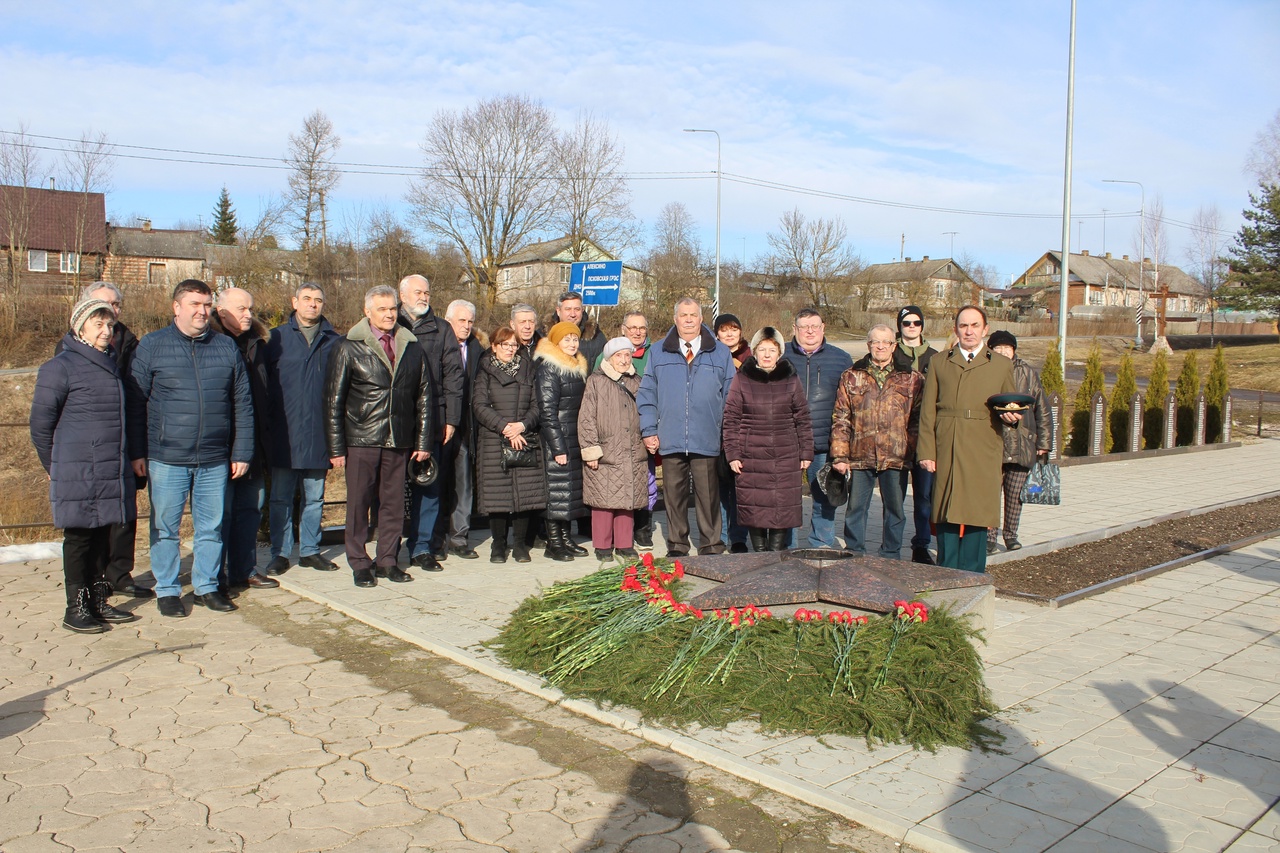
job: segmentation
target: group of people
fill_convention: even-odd
[[[64,530],[65,628],[90,634],[137,616],[110,604],[111,593],[157,598],[162,616],[185,617],[179,574],[179,526],[188,500],[194,529],[193,602],[216,611],[233,611],[236,589],[277,587],[297,548],[297,564],[324,572],[339,568],[319,551],[327,471],[343,468],[346,486],[345,553],[357,587],[414,579],[398,562],[402,538],[412,568],[440,572],[442,560],[479,558],[468,542],[473,511],[489,519],[491,562],[526,562],[539,535],[555,561],[589,556],[572,535],[589,533],[597,560],[652,548],[660,466],[668,557],[691,554],[689,508],[694,505],[700,554],[791,548],[806,482],[813,496],[808,547],[835,548],[835,511],[846,502],[845,547],[863,554],[870,493],[878,483],[885,511],[880,557],[899,558],[908,477],[916,497],[912,559],[929,563],[932,522],[942,564],[982,571],[989,536],[994,548],[1003,477],[1006,545],[1016,549],[1018,494],[1034,455],[1049,450],[1048,418],[1035,370],[1014,358],[1016,340],[998,331],[985,348],[986,314],[971,306],[956,314],[957,345],[941,355],[923,339],[924,311],[910,305],[898,313],[898,330],[876,325],[868,334],[868,354],[857,362],[826,340],[822,315],[810,308],[796,314],[791,340],[771,326],[747,339],[739,319],[723,313],[708,328],[697,300],[680,299],[668,334],[652,340],[644,313],[629,311],[612,339],[586,325],[580,294],[562,293],[544,335],[534,307],[518,303],[484,347],[472,303],[455,299],[441,318],[432,308],[429,280],[415,274],[364,294],[364,317],[343,336],[324,317],[324,289],[310,282],[296,289],[290,318],[269,331],[254,315],[252,294],[188,279],[173,290],[173,323],[138,340],[120,320],[123,298],[116,286],[100,281],[84,289],[56,355],[39,370],[30,433],[49,478],[55,525]],[[137,488],[150,488],[152,591],[134,582]],[[1024,415],[992,413],[985,397],[1017,389],[1037,395],[1037,407]],[[256,543],[264,506],[269,503],[270,560],[259,569]]]

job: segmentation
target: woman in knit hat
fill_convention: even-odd
[[[719,461],[719,495],[722,513],[722,535],[728,542],[730,553],[747,553],[748,530],[739,522],[735,488],[735,480],[722,451]],[[740,370],[745,360],[752,355],[752,350],[745,339],[741,322],[735,314],[723,313],[714,318],[713,331],[719,341],[729,349],[735,369]]]
[[[39,369],[30,416],[30,437],[50,481],[50,496],[55,526],[64,531],[63,558],[67,606],[62,626],[79,633],[102,633],[110,624],[134,621],[138,616],[112,607],[108,601],[111,590],[105,576],[111,524],[123,524],[136,519],[136,479],[145,473],[141,412],[127,394],[110,344],[116,316],[108,301],[87,298],[72,309],[70,331],[64,338],[62,351]]]
[[[535,398],[538,405],[547,487],[546,525],[547,529],[547,556],[558,561],[570,561],[576,556],[587,556],[588,551],[576,545],[570,537],[570,522],[587,514],[582,495],[583,462],[578,437],[578,418],[588,373],[587,360],[579,353],[580,331],[576,324],[567,321],[554,324],[545,338],[538,343],[535,352]]]
[[[586,468],[583,473],[583,499],[591,509],[591,528],[596,558],[607,561],[615,554],[626,559],[638,556],[634,546],[634,511],[649,507],[648,452],[642,443],[636,400],[640,379],[632,363],[632,346],[626,337],[618,337],[606,342],[599,367],[588,378],[579,416],[579,439]]]

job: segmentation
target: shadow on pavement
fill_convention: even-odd
[[[691,820],[693,811],[685,783],[682,779],[642,763],[637,763],[629,776],[626,796],[618,802],[595,835],[575,848],[575,852],[645,849],[644,837],[652,838],[677,829]]]
[[[128,661],[144,657],[203,647],[203,643],[148,650],[119,659],[65,682],[19,698],[7,701],[0,705],[0,740],[16,735],[36,725],[45,719],[44,704],[47,697],[116,667]]]

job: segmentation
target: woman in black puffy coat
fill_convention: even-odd
[[[50,479],[50,497],[55,527],[64,530],[63,557],[67,607],[62,626],[78,633],[102,633],[109,623],[133,622],[138,616],[109,605],[110,586],[105,577],[111,526],[136,520],[136,478],[145,472],[140,434],[144,429],[140,410],[131,396],[129,400],[110,344],[116,315],[107,301],[89,298],[77,304],[72,313],[71,331],[64,337],[61,352],[39,369],[30,416],[30,434],[39,458]]]
[[[504,470],[502,460],[503,448],[526,449],[528,439],[537,433],[538,416],[534,390],[534,372],[531,362],[522,354],[514,331],[504,325],[493,334],[491,350],[480,357],[473,387],[472,406],[477,428],[477,455],[475,476],[477,512],[487,514],[493,536],[490,562],[503,563],[508,557],[508,530],[514,534],[512,552],[517,562],[530,562],[530,520],[546,506],[546,486],[540,461],[533,467],[514,467]]]
[[[570,561],[576,556],[586,556],[589,551],[574,544],[570,536],[570,522],[587,514],[582,495],[582,461],[578,436],[578,418],[589,369],[586,359],[579,353],[579,329],[574,323],[562,322],[554,325],[535,350],[536,376],[535,381],[547,484],[547,556],[557,561]]]

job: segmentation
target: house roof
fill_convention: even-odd
[[[1069,273],[1073,282],[1085,283],[1091,286],[1137,286],[1141,274],[1139,261],[1081,253],[1071,253],[1070,258]],[[1176,266],[1169,264],[1160,264],[1158,268],[1159,285],[1168,285],[1170,293],[1203,296],[1204,290],[1200,283]],[[1021,285],[1041,289],[1033,284],[1028,284],[1026,279],[1047,260],[1052,263],[1055,271],[1061,268],[1061,251],[1049,251],[1024,272],[1018,281]],[[1155,279],[1156,265],[1147,262],[1147,283]],[[1045,286],[1057,290],[1056,282]]]
[[[0,185],[0,241],[7,240],[10,230],[10,216],[17,217],[26,209],[26,244],[27,248],[51,251],[68,251],[95,254],[105,253],[106,243],[105,199],[103,193],[86,193],[4,185]],[[79,226],[81,239],[76,239]]]
[[[172,230],[112,227],[110,238],[110,253],[119,256],[201,260],[205,257],[205,232],[197,230]]]
[[[569,263],[573,261],[570,250],[575,239],[570,236],[565,236],[556,239],[530,244],[513,253],[501,266],[519,265],[540,261],[551,261]],[[617,260],[614,256],[603,250],[587,238],[587,249],[583,260]]]
[[[855,281],[862,284],[871,283],[886,283],[922,281],[938,278],[973,282],[970,277],[959,264],[950,258],[932,259],[926,257],[921,259],[870,265],[864,269],[855,277]],[[949,265],[953,268],[947,271]]]

